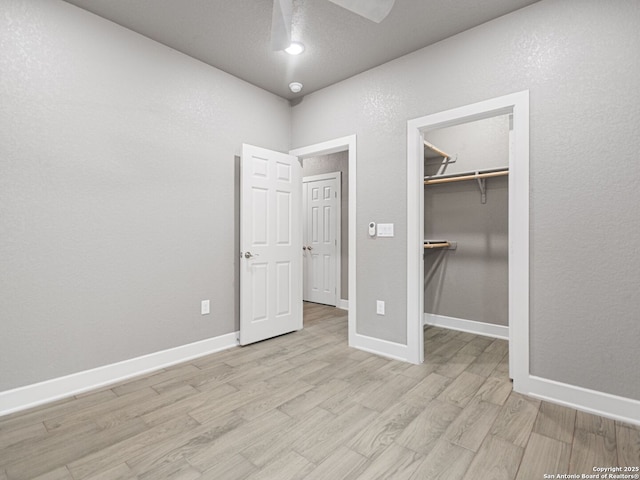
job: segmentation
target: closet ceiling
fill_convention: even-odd
[[[296,57],[270,50],[270,30],[273,0],[65,0],[70,3],[96,14],[280,96],[292,100],[491,20],[534,3],[539,0],[397,0],[389,16],[378,25],[325,0],[294,0],[292,39],[302,41],[306,47],[305,53]],[[293,81],[303,82],[305,88],[298,94],[291,93],[287,85]]]

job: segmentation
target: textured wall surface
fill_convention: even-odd
[[[239,155],[243,141],[282,151],[289,150],[290,106],[284,100],[64,2],[4,0],[0,17],[0,300],[2,333],[0,337],[0,391],[224,334],[239,329],[233,299],[237,288],[234,201],[235,155]],[[200,300],[211,299],[211,315],[200,316]]]
[[[640,342],[640,259],[633,246],[640,241],[638,210],[640,203],[640,92],[640,3],[635,0],[546,0],[307,96],[291,112],[285,101],[60,1],[4,0],[0,24],[0,310],[3,319],[0,340],[0,391],[222,334],[236,330],[234,299],[237,291],[234,203],[235,159],[243,141],[278,150],[304,146],[351,134],[358,134],[357,331],[394,342],[406,343],[406,120],[526,89],[531,97],[531,251],[531,372],[541,377],[640,400],[640,374],[633,359]],[[365,225],[370,221],[395,223],[395,238],[371,240]],[[206,297],[212,299],[212,315],[199,316],[199,302]],[[386,317],[375,316],[375,299],[386,300]]]
[[[348,228],[349,222],[348,213],[349,191],[348,187],[349,183],[348,168],[348,152],[340,152],[331,154],[308,158],[303,159],[303,176],[309,176],[324,173],[341,172],[341,263],[341,270],[340,274],[341,280],[341,286],[340,299],[348,300]]]
[[[358,145],[357,329],[360,333],[396,342],[406,343],[406,120],[526,89],[530,90],[530,215],[531,237],[530,336],[532,373],[541,377],[640,400],[640,373],[632,359],[640,341],[640,297],[637,293],[640,282],[640,258],[632,246],[640,241],[638,216],[640,172],[638,156],[640,149],[640,55],[640,2],[632,0],[543,1],[307,96],[293,108],[293,147],[297,147],[356,133]],[[395,222],[396,237],[382,242],[367,238],[366,222]],[[375,316],[375,299],[386,299],[386,317]]]

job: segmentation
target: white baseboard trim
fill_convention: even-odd
[[[355,333],[350,340],[349,346],[355,348],[393,359],[408,362],[408,345],[401,344],[359,334]]]
[[[349,311],[349,301],[344,299],[339,299],[337,303],[336,307],[345,310]]]
[[[112,384],[195,358],[230,348],[238,345],[238,331],[227,334],[134,358],[30,385],[6,391],[0,393],[0,416],[6,415]]]
[[[535,376],[530,375],[523,383],[515,381],[513,386],[515,391],[529,396],[608,418],[640,426],[640,401],[593,390]],[[433,314],[425,313],[424,318],[425,325],[431,325],[498,338],[509,340],[509,331],[508,327],[461,319]]]
[[[509,327],[481,322],[434,314],[428,313],[424,313],[424,325],[428,325],[441,327],[480,335],[509,340]]]
[[[593,414],[635,425],[640,425],[640,401],[572,385],[531,375],[530,375],[523,385],[514,382],[514,390],[519,393]]]

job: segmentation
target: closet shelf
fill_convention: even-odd
[[[509,171],[508,167],[503,167],[494,169],[480,170],[448,175],[441,175],[425,177],[424,182],[425,185],[430,185],[447,183],[470,180],[476,180],[481,194],[481,203],[486,204],[486,179],[489,178],[508,175]]]
[[[439,184],[462,181],[495,177],[508,175],[509,171],[508,168],[502,168],[498,169],[482,170],[471,172],[465,172],[457,174],[432,176],[430,177],[425,177],[424,182],[425,185]]]

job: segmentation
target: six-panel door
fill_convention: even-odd
[[[240,280],[241,284],[240,329],[240,343],[244,345],[293,331],[302,329],[302,237],[301,214],[302,194],[301,167],[297,157],[244,144],[242,149],[241,172],[241,236]]]

